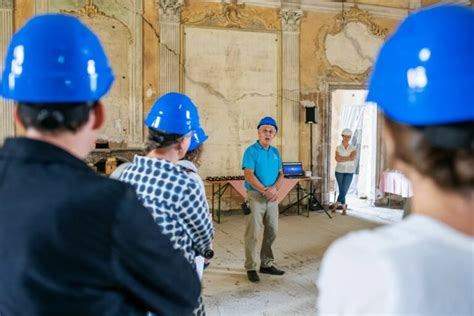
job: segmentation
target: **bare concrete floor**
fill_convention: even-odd
[[[280,216],[278,239],[273,247],[276,266],[286,271],[285,275],[281,276],[260,275],[261,281],[256,284],[248,282],[244,266],[244,248],[243,239],[245,223],[245,217],[241,215],[223,216],[221,224],[215,224],[216,237],[214,245],[216,256],[204,274],[203,285],[203,295],[208,315],[314,315],[317,290],[314,281],[318,273],[321,258],[324,252],[332,241],[348,232],[366,228],[373,228],[379,224],[351,216],[336,214],[331,220],[323,213],[311,212],[309,218],[292,214]]]

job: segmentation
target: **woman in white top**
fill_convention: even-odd
[[[341,145],[337,146],[335,155],[335,159],[337,162],[335,173],[336,178],[338,185],[339,190],[339,194],[337,200],[333,206],[332,212],[335,212],[340,203],[343,207],[342,215],[346,215],[347,208],[346,199],[346,195],[350,186],[353,176],[355,169],[355,165],[354,161],[356,157],[356,148],[349,143],[352,136],[352,131],[346,127],[341,133],[342,137],[342,141]]]
[[[474,72],[472,34],[474,23],[474,12],[472,8],[455,5],[439,5],[410,14],[381,49],[371,78],[367,100],[377,103],[385,115],[384,143],[393,167],[403,172],[411,181],[414,193],[411,215],[398,223],[373,230],[353,233],[335,242],[326,253],[322,263],[318,283],[319,292],[318,309],[321,315],[474,315],[474,99],[473,84]]]

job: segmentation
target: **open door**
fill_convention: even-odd
[[[377,141],[377,109],[372,105],[365,105],[365,99],[368,91],[364,89],[338,89],[332,90],[331,99],[331,117],[329,173],[329,183],[330,201],[334,202],[337,197],[338,190],[335,175],[335,168],[337,163],[335,160],[335,153],[336,147],[342,142],[341,131],[345,128],[351,128],[353,135],[351,142],[357,149],[356,164],[356,168],[352,183],[348,193],[348,198],[352,198],[367,199],[371,205],[375,201],[376,195]]]

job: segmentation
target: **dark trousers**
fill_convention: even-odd
[[[337,200],[339,202],[342,204],[346,204],[346,195],[349,189],[353,177],[353,173],[342,173],[336,172],[335,174],[338,185],[339,190],[339,194]]]

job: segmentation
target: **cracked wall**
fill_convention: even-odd
[[[200,172],[203,177],[212,176],[236,176],[242,174],[241,165],[244,150],[257,139],[256,127],[260,119],[265,116],[279,117],[279,37],[276,32],[255,32],[195,27],[185,27],[184,36],[184,90],[199,107],[201,123],[209,137],[205,145]],[[212,45],[201,45],[204,43],[212,43]],[[278,144],[277,138],[274,145]]]
[[[149,111],[159,94],[159,73],[160,69],[159,52],[159,35],[160,29],[158,19],[158,8],[155,0],[144,0],[143,27],[143,103],[145,116]]]
[[[253,100],[247,104],[256,104],[260,101],[274,98],[273,91],[264,91],[269,78],[256,71],[255,80],[252,84],[256,89],[236,89],[230,80],[220,80],[216,77],[211,81],[206,81],[208,76],[201,74],[197,77],[190,73],[183,79],[196,90],[202,90],[209,94],[213,110],[204,110],[211,114],[202,114],[204,124],[222,122],[238,118],[239,124],[212,127],[219,137],[222,143],[241,142],[241,148],[246,147],[251,139],[255,139],[256,135],[252,134],[256,118],[264,112],[258,112],[258,106],[241,105],[243,101]],[[306,10],[300,21],[300,99],[314,102],[319,106],[320,122],[313,127],[314,146],[313,153],[315,172],[319,175],[324,175],[324,149],[325,144],[324,131],[329,128],[327,120],[329,111],[328,104],[329,86],[335,84],[364,86],[365,82],[329,77],[321,55],[316,49],[317,34],[321,27],[332,24],[336,13],[310,12]],[[146,114],[159,95],[160,49],[159,36],[160,32],[157,0],[143,0],[143,13],[140,17],[142,25],[142,68],[141,77],[143,81],[139,87],[140,101],[135,106]],[[113,53],[119,74],[117,81],[119,90],[125,89],[126,83],[119,84],[128,80],[120,77],[123,68],[138,61],[130,59],[124,41],[119,38],[110,38],[109,41],[119,41],[116,46],[112,45]],[[299,133],[300,137],[299,157],[307,169],[309,165],[309,127],[304,122],[304,108],[300,107]],[[15,28],[18,29],[34,12],[35,0],[15,0],[14,20]],[[97,1],[101,9],[110,15],[115,15],[123,20],[131,13],[123,8],[130,8],[135,1],[103,1]],[[199,3],[199,1],[185,1],[185,8],[190,16],[202,16],[209,10],[217,6],[221,8],[222,4],[214,3]],[[214,174],[233,175],[238,171],[235,167],[240,159],[241,149],[233,153],[232,163],[215,169]],[[111,122],[109,134],[114,137],[124,137],[113,129],[125,125],[125,121],[130,119],[130,107],[127,111],[115,110],[115,114],[121,117],[119,124]],[[258,17],[263,18],[258,22],[277,25],[273,19],[276,9],[272,8],[254,7]],[[408,8],[410,1],[397,1],[365,0],[360,3],[387,5],[397,8]],[[374,17],[374,21],[382,27],[387,27],[391,33],[399,22],[393,19]],[[348,62],[354,72],[367,66],[356,60],[344,60],[345,56],[341,54],[338,61],[331,58],[332,63],[341,63]],[[228,64],[227,75],[234,79],[239,77],[239,69],[231,69],[248,66],[234,62]],[[129,98],[127,93],[119,92],[116,99],[110,101],[111,106],[121,108],[120,104]],[[69,3],[68,8],[84,5],[87,1],[55,1],[59,3]],[[365,56],[366,41],[358,38],[359,52]],[[227,104],[231,101],[241,106],[226,109],[222,104]],[[422,4],[432,4],[438,0],[423,0]],[[237,139],[235,135],[239,129],[243,130],[241,138]],[[111,25],[97,25],[98,28],[111,28]],[[220,31],[231,33],[233,28],[226,28]],[[210,148],[207,155],[215,155],[214,150]],[[204,45],[212,46],[216,44],[212,40]],[[195,49],[204,43],[192,43]],[[225,89],[217,88],[223,83],[227,85]],[[215,58],[208,63],[216,63],[220,60]],[[114,37],[113,33],[105,33],[108,37]],[[333,50],[345,51],[337,46]],[[225,130],[236,131],[232,134]],[[257,70],[259,65],[252,65]],[[17,128],[17,134],[22,133]],[[205,102],[200,99],[198,103]],[[249,136],[245,136],[248,130]],[[277,144],[282,142],[278,139]]]
[[[384,39],[373,36],[367,32],[367,27],[360,23],[351,22],[347,24],[343,31],[334,35],[328,34],[326,41],[326,55],[330,64],[339,66],[350,73],[362,73],[373,64],[376,57],[376,54]]]
[[[328,141],[325,137],[325,132],[329,131],[331,125],[328,119],[330,113],[329,96],[331,87],[366,87],[366,82],[345,78],[330,76],[328,65],[324,61],[323,51],[317,49],[318,39],[318,33],[322,27],[327,27],[333,24],[336,13],[305,12],[305,16],[301,19],[300,56],[300,74],[301,100],[312,101],[318,105],[320,121],[313,128],[313,162],[316,174],[323,177],[327,176],[325,161],[328,155],[332,157],[332,153],[326,152],[329,145]],[[375,45],[373,40],[356,34],[357,24],[356,28],[351,26],[348,32],[357,39],[356,45],[349,45],[355,54],[350,54],[344,46],[344,32],[338,34],[340,40],[334,37],[328,41],[334,46],[329,49],[332,56],[328,57],[330,61],[344,65],[349,69],[357,73],[363,72],[370,65],[367,61],[360,57],[358,53],[368,56],[370,60],[374,55]],[[300,127],[300,156],[305,166],[309,166],[309,153],[310,149],[309,138],[309,126],[302,121]],[[399,20],[377,17],[373,16],[373,21],[382,28],[387,28],[390,34],[398,24]],[[317,184],[317,191],[323,192],[323,180]],[[302,108],[300,117],[304,118],[304,113]],[[348,43],[355,39],[351,38]]]
[[[142,70],[143,46],[143,35],[142,30],[144,23],[143,5],[142,1],[116,0],[112,1],[106,0],[95,0],[90,2],[85,0],[39,0],[35,1],[17,0],[15,4],[15,26],[21,26],[31,15],[49,12],[60,12],[77,16],[98,35],[106,51],[115,74],[115,81],[109,93],[102,100],[105,105],[106,117],[105,125],[99,136],[99,143],[107,142],[109,148],[138,148],[143,142],[143,99],[142,82],[144,74]],[[154,80],[153,85],[158,80],[155,76]]]

